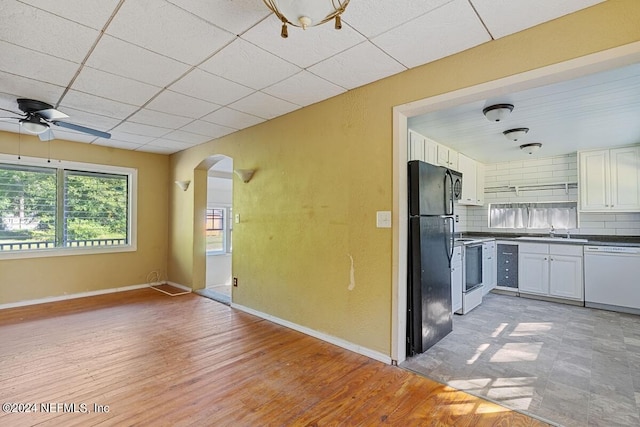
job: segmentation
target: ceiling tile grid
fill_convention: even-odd
[[[330,23],[305,30],[289,25],[289,38],[280,38],[281,23],[260,0],[68,0],[55,2],[47,0],[0,0],[0,106],[8,117],[19,110],[14,98],[24,97],[48,102],[69,115],[69,122],[113,133],[110,141],[67,130],[54,133],[57,137],[119,148],[170,154],[254,125],[389,76],[599,3],[603,0],[434,0],[398,0],[387,2],[352,1],[343,16],[343,28],[337,32]],[[12,122],[0,122],[0,129],[17,132],[20,128]]]

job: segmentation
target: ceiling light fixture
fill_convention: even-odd
[[[524,137],[529,130],[529,128],[513,128],[515,129],[511,129],[503,131],[504,136],[508,139],[512,141],[517,141],[521,138]]]
[[[530,155],[537,151],[542,147],[542,143],[527,143],[529,144],[524,144],[520,146],[520,149],[527,152]]]
[[[320,25],[331,20],[335,20],[335,29],[342,29],[341,15],[345,10],[350,0],[262,0],[265,4],[283,23],[280,37],[287,38],[288,34],[287,26],[288,24],[305,29],[309,27]]]
[[[515,107],[511,104],[496,104],[483,109],[483,112],[486,118],[490,121],[500,121],[504,119]]]
[[[38,135],[48,130],[49,128],[48,124],[41,122],[40,119],[34,116],[32,116],[19,120],[20,124],[24,130],[30,133]]]

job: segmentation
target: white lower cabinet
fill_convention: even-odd
[[[452,300],[452,312],[461,312],[462,310],[463,277],[463,246],[458,246],[454,248],[454,252],[451,264],[451,278]]]
[[[496,249],[496,245],[495,241],[492,241],[483,243],[483,262],[482,266],[483,270],[483,295],[485,295],[495,288],[497,283],[497,272]]]
[[[583,258],[581,245],[542,244],[532,243],[520,243],[519,248],[519,261],[518,265],[519,273],[518,281],[519,285],[519,292],[524,293],[583,301],[584,299],[582,266]]]

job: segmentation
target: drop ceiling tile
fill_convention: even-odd
[[[71,108],[62,106],[58,109],[69,116],[69,118],[62,120],[64,121],[104,131],[107,131],[118,125],[122,121],[118,119]]]
[[[301,106],[307,106],[323,100],[337,95],[346,91],[344,88],[336,85],[307,71],[303,71],[262,91],[273,96]]]
[[[245,86],[240,85],[223,78],[198,69],[195,69],[171,86],[171,90],[203,100],[220,105],[225,105],[235,101],[253,92],[253,90]]]
[[[206,136],[212,139],[221,137],[232,133],[237,130],[224,126],[209,122],[201,120],[196,120],[180,128],[180,130],[188,132]]]
[[[111,135],[111,139],[114,140],[136,144],[143,145],[157,138],[155,137],[139,135],[122,131],[117,129],[110,131]]]
[[[197,134],[180,130],[175,130],[163,136],[161,140],[168,140],[184,144],[188,144],[191,146],[200,144],[209,141],[212,137]],[[155,140],[150,143],[154,144]]]
[[[142,106],[161,90],[161,88],[134,80],[88,67],[84,67],[72,85],[72,89],[109,99],[137,106]]]
[[[204,120],[236,129],[242,129],[264,122],[265,119],[249,114],[228,108],[224,107],[202,118]]]
[[[301,107],[283,100],[274,97],[265,93],[260,92],[256,92],[230,105],[230,108],[267,119],[271,119],[295,110]]]
[[[19,133],[20,130],[18,121],[8,121],[0,120],[0,131],[4,131],[16,133]]]
[[[271,13],[261,1],[251,0],[168,0],[172,3],[220,27],[237,35],[241,34],[263,19]]]
[[[99,36],[100,32],[85,26],[17,1],[3,1],[1,6],[2,12],[2,25],[0,25],[0,39],[21,46],[78,63],[82,62],[88,51]]]
[[[61,108],[66,107],[114,118],[123,119],[130,115],[138,109],[136,106],[115,101],[73,90],[69,90],[59,104]]]
[[[64,87],[38,81],[18,76],[5,73],[0,71],[0,92],[14,96],[15,99],[20,98],[27,98],[39,100],[50,104],[55,105],[64,92]],[[17,102],[15,102],[15,109],[18,110]]]
[[[349,89],[355,88],[406,70],[406,68],[377,47],[371,43],[367,41],[317,64],[309,68],[310,71],[319,76],[336,84]]]
[[[280,35],[281,23],[273,14],[245,33],[242,38],[282,58],[303,68],[308,67],[363,41],[364,37],[345,24],[341,30],[335,30],[333,25],[329,23],[303,30],[289,25],[289,38],[283,39]]]
[[[56,140],[64,140],[77,142],[90,143],[97,139],[95,136],[71,130],[64,129],[57,127],[52,127],[52,131],[54,136]],[[52,156],[55,156],[55,152],[56,151],[52,150]]]
[[[114,135],[118,132],[123,132],[138,135],[157,138],[167,134],[167,133],[171,132],[171,129],[167,128],[145,125],[145,124],[126,122],[121,124],[115,128],[113,133]],[[122,139],[122,137],[118,137],[118,139]]]
[[[478,18],[473,9],[466,0],[455,0],[437,9],[373,39],[372,42],[408,68],[412,68],[462,51],[491,40],[489,35]]]
[[[146,109],[141,109],[127,119],[130,122],[165,128],[170,128],[172,129],[179,128],[191,122],[194,119],[169,114]]]
[[[198,118],[213,111],[220,108],[220,105],[195,98],[168,90],[165,90],[145,106],[149,109],[170,114],[178,115],[183,117]]]
[[[139,144],[122,141],[111,139],[105,139],[99,138],[97,141],[93,142],[93,145],[97,145],[115,148],[129,150],[134,150],[138,149],[143,146],[143,144]]]
[[[110,36],[104,35],[87,61],[86,65],[90,67],[157,86],[165,87],[174,81],[191,68],[188,64],[182,63]]]
[[[140,151],[158,154],[163,154],[167,155],[172,154],[185,149],[190,148],[190,146],[173,142],[167,145],[163,145],[161,140],[158,145],[154,145],[148,144],[142,146],[135,151]]]
[[[61,86],[67,86],[80,66],[76,63],[5,42],[0,41],[0,70],[9,73]]]
[[[103,0],[90,2],[85,0],[66,0],[62,1],[40,0],[27,0],[26,3],[39,9],[43,9],[56,15],[90,27],[97,30],[101,30],[115,10],[120,0]]]
[[[192,14],[164,0],[139,0],[135,1],[126,1],[107,29],[108,34],[158,53],[192,65],[196,65],[215,52],[233,40],[235,36],[231,33],[220,29]]]
[[[342,16],[342,20],[354,28],[366,37],[371,38],[418,17],[447,3],[453,0],[395,0],[391,1],[376,2],[374,8],[368,1],[356,1],[350,2],[345,12]]]
[[[258,90],[280,81],[300,71],[300,67],[292,64],[242,39],[237,39],[201,65],[199,68],[230,80]]]
[[[534,2],[523,0],[470,0],[476,10],[494,38],[498,38],[521,31],[525,29],[600,3],[605,0],[538,0]]]

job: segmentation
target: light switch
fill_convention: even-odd
[[[240,214],[235,214],[235,221],[236,225],[238,223],[240,223]]]
[[[377,211],[376,224],[378,229],[379,228],[390,228],[392,227],[391,220],[391,211]]]

